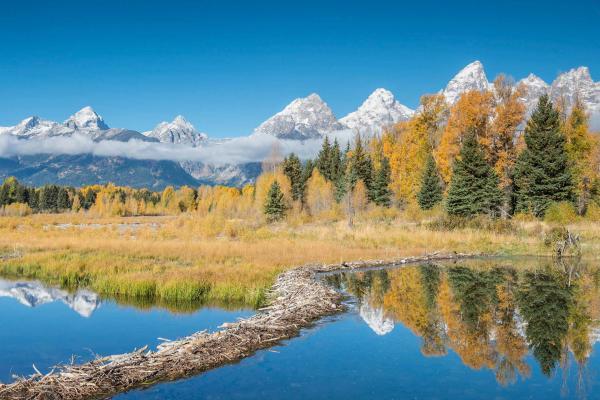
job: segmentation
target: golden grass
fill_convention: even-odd
[[[400,216],[386,222],[358,221],[352,230],[343,222],[263,225],[243,220],[230,220],[186,214],[176,217],[91,218],[81,213],[0,218],[0,250],[6,253],[21,252],[22,257],[0,261],[0,274],[38,279],[70,288],[86,286],[102,295],[126,299],[148,299],[172,303],[211,302],[258,306],[276,275],[285,269],[307,263],[328,263],[364,259],[391,259],[433,252],[479,252],[503,254],[549,254],[550,249],[543,247],[543,233],[548,227],[542,222],[523,221],[515,223],[517,230],[507,233],[463,229],[452,231],[434,231]],[[581,222],[570,227],[582,235],[584,255],[600,255],[600,223]]]

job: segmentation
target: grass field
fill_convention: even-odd
[[[433,230],[426,224],[399,217],[382,221],[357,221],[352,229],[344,222],[263,225],[241,220],[227,220],[186,214],[176,217],[94,218],[81,214],[54,214],[0,218],[0,252],[4,255],[0,265],[0,275],[41,280],[67,288],[87,287],[102,295],[136,303],[157,302],[166,304],[211,303],[222,305],[259,306],[277,274],[285,269],[307,263],[328,263],[364,259],[390,259],[433,252],[479,252],[512,255],[520,254],[549,255],[552,251],[542,243],[548,226],[541,222],[515,222],[501,229],[477,229]],[[568,227],[581,236],[583,255],[589,259],[600,255],[600,223],[581,222]]]

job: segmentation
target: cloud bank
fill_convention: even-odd
[[[88,136],[80,134],[74,134],[70,136],[59,136],[43,138],[23,139],[10,135],[0,135],[0,158],[43,154],[62,155],[69,155],[90,154],[102,157],[119,157],[142,160],[194,161],[217,166],[229,164],[239,164],[251,162],[259,162],[268,157],[274,147],[278,147],[281,154],[286,155],[293,152],[303,159],[313,158],[318,152],[322,143],[322,139],[312,139],[303,141],[291,140],[281,140],[269,135],[255,135],[214,142],[198,147],[142,141],[133,139],[126,142],[111,140],[94,141]],[[346,142],[351,141],[353,133],[348,130],[333,133],[329,136],[331,140],[337,138],[341,146],[345,146]]]

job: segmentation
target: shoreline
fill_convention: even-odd
[[[34,399],[89,399],[104,398],[145,386],[184,378],[242,360],[260,350],[274,346],[284,340],[299,336],[301,329],[309,327],[321,318],[344,311],[343,295],[318,279],[318,274],[358,270],[374,267],[397,266],[419,262],[460,259],[479,257],[484,254],[450,253],[435,253],[421,256],[408,257],[390,261],[370,260],[323,265],[311,264],[291,269],[280,274],[269,292],[270,305],[261,309],[252,317],[221,325],[220,330],[213,333],[202,331],[174,341],[167,341],[158,346],[154,352],[145,346],[130,353],[102,357],[81,365],[59,365],[46,375],[38,371],[27,378],[21,378],[9,384],[0,384],[0,398],[8,400]]]

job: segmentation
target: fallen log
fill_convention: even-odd
[[[226,364],[236,362],[262,349],[274,346],[281,341],[298,335],[301,329],[307,327],[320,318],[343,311],[342,295],[317,278],[317,274],[322,273],[388,265],[392,266],[423,261],[464,258],[475,255],[453,253],[449,254],[434,254],[418,257],[411,257],[393,261],[374,260],[326,265],[308,265],[289,270],[279,275],[269,294],[270,304],[252,317],[232,323],[223,324],[220,330],[214,333],[200,332],[178,340],[162,342],[154,352],[145,346],[130,353],[98,358],[93,361],[78,365],[59,365],[46,375],[38,371],[29,377],[20,378],[9,384],[0,384],[0,399],[7,400],[35,399],[40,400],[91,399],[106,398],[125,391],[165,381],[169,381],[194,375]]]

